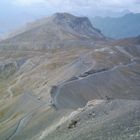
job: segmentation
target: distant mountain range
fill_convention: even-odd
[[[132,37],[140,35],[140,13],[135,13],[137,14],[132,13],[128,13],[130,14],[127,14],[121,17],[96,17],[91,19],[92,22],[95,27],[101,30],[104,35],[109,37],[112,38],[119,39],[123,38]]]

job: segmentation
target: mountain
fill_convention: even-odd
[[[109,9],[104,10],[98,9],[93,9],[95,10],[91,12],[93,13],[89,12],[91,13],[87,16],[92,17],[90,16],[95,17],[108,17],[106,16],[113,17],[120,17],[125,15],[131,13],[128,9],[120,11],[113,11]]]
[[[139,45],[140,43],[140,36],[135,36],[137,37],[132,37],[121,39],[119,39],[113,42],[114,45],[127,46],[133,47],[135,45]]]
[[[95,25],[95,27],[100,29],[104,35],[109,37],[112,38],[117,39],[129,37],[132,37],[140,35],[140,13],[130,13],[128,14],[127,14],[121,17],[109,17],[101,18],[103,17],[98,17],[91,19],[93,24],[94,27]]]
[[[57,13],[50,17],[39,20],[17,31],[4,40],[0,41],[0,140],[67,140],[98,140],[96,139],[106,140],[110,139],[129,140],[139,139],[140,113],[140,71],[140,47],[139,36],[135,38],[129,38],[122,40],[114,40],[106,38],[100,31],[93,27],[87,17],[76,17],[67,13]]]
[[[37,22],[31,24],[23,29],[16,32],[10,35],[9,38],[1,42],[2,46],[6,47],[7,46],[12,46],[15,48],[41,49],[57,47],[61,46],[62,44],[66,42],[68,44],[70,42],[79,40],[79,42],[85,40],[89,39],[89,40],[93,39],[94,40],[100,40],[105,39],[104,37],[99,30],[93,27],[88,18],[84,17],[76,17],[70,14],[65,13],[59,14],[61,13],[56,13],[58,14],[55,14],[51,17],[37,21]]]

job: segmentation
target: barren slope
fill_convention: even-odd
[[[42,25],[42,20],[35,25],[26,30],[25,32],[3,41],[0,44],[0,128],[0,140],[65,140],[66,138],[70,140],[86,139],[101,140],[115,139],[128,140],[136,140],[140,137],[139,130],[140,120],[139,116],[140,98],[140,44],[132,43],[129,47],[126,42],[122,47],[120,43],[110,43],[104,40],[102,34],[91,26],[87,18],[77,18],[74,16],[67,14],[57,14],[49,19],[50,22],[55,19],[57,24],[48,24],[48,20],[44,20],[45,24]],[[42,49],[42,44],[45,43],[45,49]],[[59,39],[60,39],[62,44],[57,44]],[[46,47],[46,46],[52,44],[51,48]],[[54,34],[58,37],[63,37],[61,38],[55,38]],[[60,26],[64,28],[60,31]],[[67,34],[62,34],[62,30]],[[84,30],[85,26],[88,30]],[[83,37],[83,33],[87,35]],[[36,49],[37,45],[38,52]]]

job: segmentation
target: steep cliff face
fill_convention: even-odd
[[[85,37],[89,38],[87,37],[95,38],[100,39],[98,38],[103,38],[103,36],[99,30],[93,27],[88,18],[86,17],[76,17],[70,14],[65,13],[61,14],[62,13],[58,13],[53,16],[53,21],[58,25],[63,27],[61,28],[65,28],[63,29],[71,33],[76,33],[74,34],[80,35],[84,37]]]

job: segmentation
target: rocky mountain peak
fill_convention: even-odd
[[[80,26],[80,25],[84,24],[89,27],[92,27],[92,25],[87,17],[77,17],[67,13],[57,13],[53,16],[53,20],[57,23],[60,24],[64,23],[62,24],[67,24],[72,27],[76,26]]]
[[[97,29],[93,27],[90,21],[87,17],[79,17],[72,15],[68,13],[57,13],[52,16],[52,21],[56,24],[66,29],[67,29],[72,32],[75,32],[84,36],[92,37],[92,36],[96,38],[103,38],[103,36],[100,31],[100,30]]]
[[[53,16],[41,19],[33,23],[32,23],[24,29],[15,33],[11,36],[5,40],[1,41],[2,45],[0,46],[7,46],[9,43],[14,45],[11,46],[17,46],[17,48],[39,49],[46,48],[54,48],[56,47],[78,45],[84,40],[87,46],[88,43],[90,46],[90,41],[102,41],[106,39],[98,29],[94,28],[87,17],[79,17],[66,13],[57,13],[53,15]],[[71,41],[73,41],[76,43],[71,44]]]

